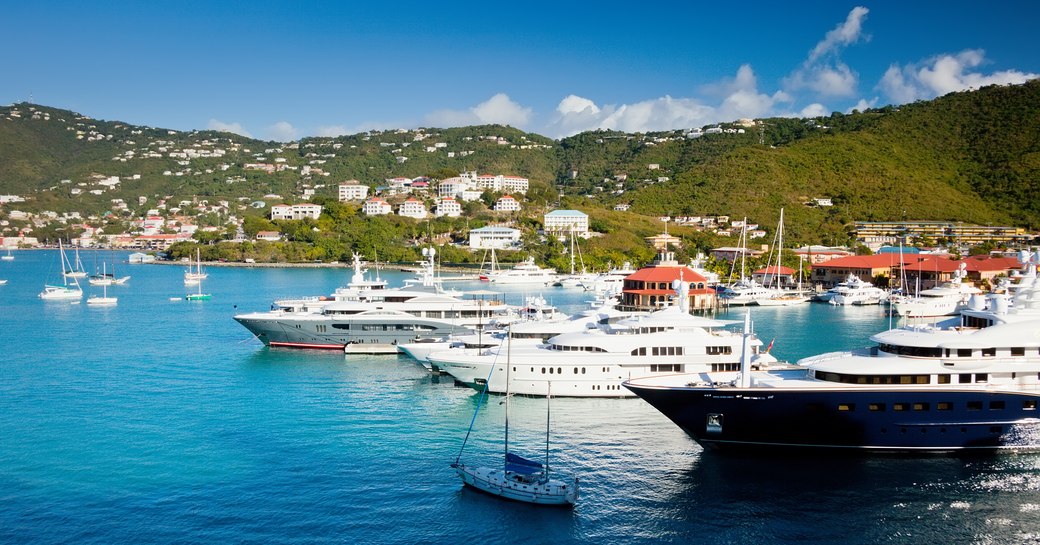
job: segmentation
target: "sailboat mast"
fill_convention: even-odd
[[[777,270],[774,272],[776,289],[780,290],[780,268],[782,265],[782,260],[781,256],[783,244],[782,238],[783,236],[783,219],[784,209],[781,207],[780,213],[780,217],[778,231],[777,261]]]
[[[551,380],[547,384],[547,409],[546,432],[545,466],[544,477],[548,481],[549,467],[549,446],[550,424],[551,420],[550,416],[551,394]]]
[[[506,370],[506,388],[505,415],[504,438],[504,463],[506,468],[508,468],[509,438],[509,420],[510,398],[510,382],[511,374],[510,370],[511,360],[511,341],[512,335],[511,326],[507,330],[507,347]]]

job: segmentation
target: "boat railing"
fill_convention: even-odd
[[[829,361],[841,359],[859,355],[877,355],[877,347],[865,347],[865,348],[843,351],[831,352],[808,357],[801,359],[796,362],[798,366],[807,366],[821,363]]]

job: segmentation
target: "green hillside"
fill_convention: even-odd
[[[229,201],[299,201],[307,188],[318,198],[334,198],[337,184],[353,178],[376,188],[388,178],[427,176],[438,179],[469,171],[526,176],[532,181],[525,205],[526,226],[536,227],[542,212],[556,205],[587,210],[600,229],[618,236],[587,243],[612,256],[630,252],[646,236],[662,230],[656,216],[726,215],[744,217],[770,230],[784,207],[787,236],[794,243],[847,244],[851,222],[862,220],[944,220],[1040,228],[1040,80],[1021,85],[989,87],[905,105],[810,119],[776,118],[718,125],[722,133],[696,136],[684,130],[639,134],[595,130],[557,141],[500,125],[440,129],[377,131],[333,138],[307,138],[291,143],[265,142],[213,131],[179,132],[92,119],[69,111],[23,103],[0,108],[0,193],[27,196],[19,210],[105,214],[118,198],[126,202],[125,218],[138,216],[166,196],[174,202]],[[716,242],[711,236],[680,229],[677,233],[706,247]],[[119,175],[117,186],[98,191],[96,181]],[[831,198],[835,206],[820,208],[805,205],[813,198]],[[280,171],[270,173],[247,167],[251,163],[277,164]],[[614,212],[615,204],[630,204],[629,212]],[[242,215],[263,213],[243,208]],[[485,215],[479,224],[496,219]]]

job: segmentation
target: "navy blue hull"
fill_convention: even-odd
[[[885,451],[932,451],[1009,449],[1040,450],[1040,418],[1037,393],[1016,393],[963,390],[859,390],[695,388],[662,388],[625,383],[627,387],[663,413],[705,448],[733,450],[766,449],[800,449],[813,448]]]

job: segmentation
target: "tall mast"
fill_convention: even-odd
[[[512,335],[511,328],[507,326],[507,339],[506,380],[505,422],[504,445],[504,461],[505,467],[508,467],[509,439],[509,421],[510,397],[510,379],[511,375],[510,371],[511,357],[511,339]]]
[[[547,384],[547,409],[546,432],[545,468],[544,475],[544,479],[548,481],[549,467],[549,445],[550,423],[551,421],[550,416],[551,394],[551,380]]]

